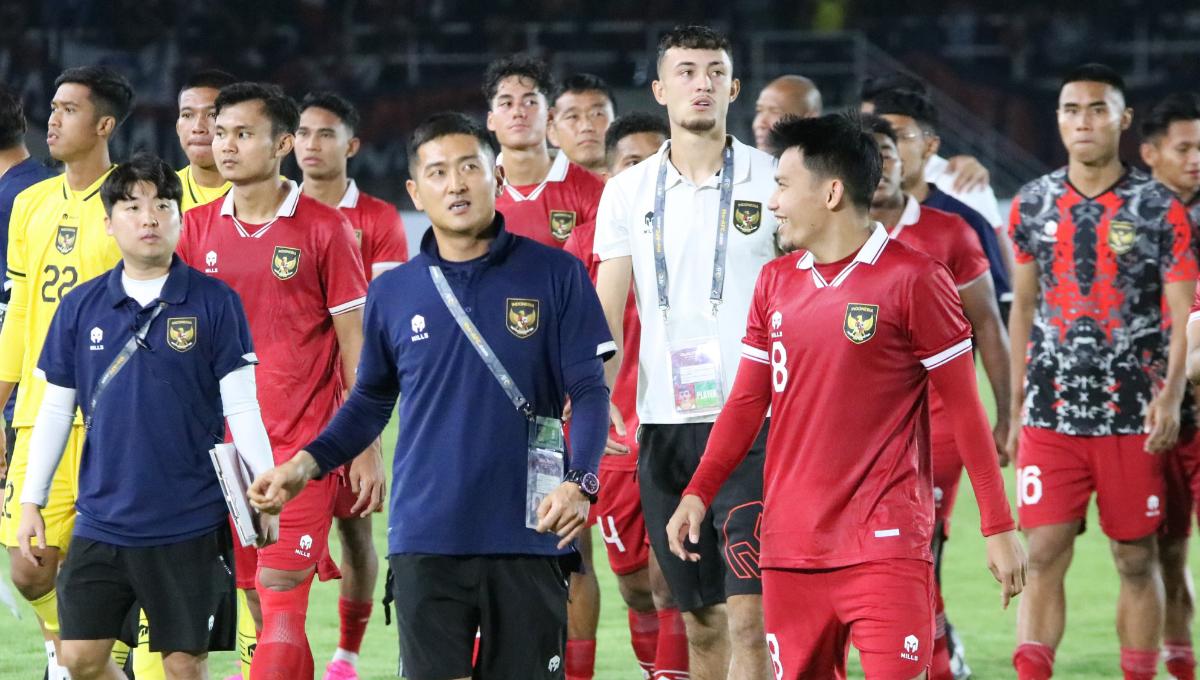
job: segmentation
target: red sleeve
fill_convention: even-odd
[[[746,324],[746,333],[743,339],[743,356],[763,362],[769,362],[768,354],[770,345],[768,327],[769,320],[767,312],[768,302],[770,298],[770,283],[774,276],[774,267],[768,265],[761,270],[757,279],[751,302]]]
[[[597,218],[599,204],[604,188],[604,183],[600,178],[585,169],[581,168],[586,181],[581,183],[581,207],[585,209],[581,211],[581,221],[594,223]]]
[[[963,353],[971,353],[971,327],[964,314],[961,301],[947,268],[939,263],[931,261],[931,266],[912,277],[912,287],[908,306],[908,334],[912,344],[914,354],[929,371]]]
[[[197,268],[192,256],[192,248],[190,236],[195,233],[198,228],[197,221],[195,217],[197,210],[193,209],[184,214],[183,217],[180,237],[176,248],[176,252],[184,263],[195,268]]]
[[[951,255],[949,265],[957,287],[962,288],[990,271],[990,264],[984,252],[979,238],[967,223],[959,215],[949,215],[949,224],[947,225],[951,232]]]
[[[409,253],[407,239],[399,212],[392,205],[383,205],[373,225],[373,230],[371,236],[371,251],[369,255],[364,254],[364,258],[370,267],[377,265],[390,263],[394,265],[407,262]],[[372,269],[372,276],[376,275]]]
[[[1165,283],[1170,283],[1197,279],[1198,273],[1196,257],[1191,247],[1192,230],[1187,212],[1182,203],[1173,199],[1166,218],[1171,236],[1170,249],[1165,249],[1167,261],[1162,263]]]
[[[930,381],[945,405],[945,412],[952,422],[957,446],[967,471],[980,509],[982,534],[986,536],[1016,529],[1006,494],[987,415],[979,397],[973,356],[968,352],[929,372]]]
[[[326,299],[325,305],[333,316],[364,305],[367,285],[363,272],[362,260],[352,228],[347,218],[339,211],[330,211],[332,217],[324,230],[327,243],[320,249],[319,272]]]
[[[571,232],[564,246],[564,250],[578,258],[585,266],[594,285],[597,275],[599,262],[593,253],[594,233],[595,222],[576,226]]]
[[[681,495],[697,495],[707,507],[719,489],[744,458],[758,435],[771,401],[771,366],[743,356],[739,365],[730,398],[722,409],[712,430],[700,463],[689,484]],[[746,427],[750,423],[758,423],[756,427]]]
[[[1009,219],[1009,235],[1014,247],[1014,261],[1018,264],[1026,264],[1034,261],[1034,255],[1031,249],[1033,245],[1027,241],[1027,234],[1021,222],[1020,203],[1020,194],[1012,200]]]

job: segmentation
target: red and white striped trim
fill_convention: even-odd
[[[770,361],[768,352],[743,343],[742,346],[742,356],[747,359],[759,363],[769,365]]]
[[[363,306],[366,300],[366,296],[364,296],[330,308],[329,309],[329,313],[333,316],[339,315]]]
[[[972,342],[970,338],[966,338],[958,343],[932,356],[921,360],[922,365],[929,371],[948,362],[959,356],[972,350]]]

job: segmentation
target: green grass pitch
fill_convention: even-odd
[[[978,531],[978,513],[967,479],[963,480],[952,523],[953,530],[943,569],[948,616],[960,632],[966,645],[968,662],[980,680],[1015,677],[1009,660],[1014,640],[1016,606],[1001,610],[998,587],[985,568],[984,542]],[[1067,634],[1057,654],[1056,677],[1084,680],[1120,677],[1114,621],[1117,579],[1104,537],[1100,534],[1093,507],[1088,530],[1079,540],[1067,584],[1068,608]],[[602,590],[602,605],[596,663],[596,680],[638,680],[641,676],[631,651],[624,606],[617,591],[615,580],[605,561],[602,540],[595,533],[596,559]],[[22,602],[23,620],[17,621],[6,611],[0,610],[0,680],[40,680],[44,665],[43,645],[30,608]],[[319,677],[337,642],[336,582],[314,585],[308,627]],[[382,610],[377,604],[367,633],[359,667],[362,679],[394,678],[398,653],[394,627],[384,627]],[[210,676],[218,680],[235,672],[236,660],[231,652],[210,657]],[[382,556],[386,553],[386,526],[381,515],[375,525],[376,544]],[[385,451],[391,452],[395,439],[394,425],[385,434]],[[1011,467],[1006,472],[1010,497],[1014,499]],[[0,557],[0,568],[7,580],[7,557]],[[852,677],[863,677],[852,660]],[[1193,553],[1193,569],[1200,564]],[[377,590],[382,591],[382,575]]]

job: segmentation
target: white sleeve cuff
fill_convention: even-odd
[[[336,316],[348,312],[365,305],[366,297],[364,296],[333,307],[328,310],[331,316]]]
[[[770,360],[768,352],[751,346],[744,343],[742,345],[742,357],[762,364],[769,364]]]
[[[28,456],[28,466],[20,503],[32,503],[44,508],[47,503],[54,475],[61,460],[71,430],[76,408],[76,390],[47,383],[31,435]]]
[[[931,370],[948,362],[959,356],[972,350],[972,342],[970,338],[966,338],[958,343],[932,356],[921,360],[921,362],[927,370]]]
[[[1189,326],[1192,322],[1200,321],[1200,310],[1190,312],[1188,319]]]
[[[222,405],[235,446],[255,477],[273,467],[274,462],[270,442],[263,423],[256,393],[255,366],[244,366],[226,375],[220,382]]]

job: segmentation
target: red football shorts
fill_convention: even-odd
[[[604,541],[611,569],[616,575],[627,575],[647,567],[649,562],[649,543],[640,498],[635,469],[625,470],[607,470],[602,468],[599,473],[601,488],[598,503],[592,507],[589,520],[597,526]]]
[[[959,485],[962,476],[963,464],[954,438],[947,440],[931,442],[932,460],[932,473],[934,489],[935,520],[943,522],[943,532],[947,536]]]
[[[285,505],[280,517],[279,541],[263,549],[245,548],[235,543],[237,587],[241,589],[254,589],[256,573],[259,567],[288,571],[301,571],[318,566],[318,576],[323,580],[341,576],[328,554],[328,537],[332,520],[333,506],[341,475],[329,474],[321,479],[310,481],[298,496]]]
[[[1143,449],[1147,435],[1073,436],[1042,428],[1023,427],[1019,439],[1017,478],[1018,517],[1021,527],[1026,529],[1085,519],[1092,491],[1096,493],[1101,529],[1110,539],[1122,541],[1136,540],[1155,533],[1163,520],[1165,487],[1163,472],[1164,454],[1149,454]]]
[[[342,474],[338,475],[340,482],[335,492],[333,516],[338,519],[350,519],[360,517],[360,513],[351,512],[358,501],[358,497],[351,487],[349,479],[350,465],[346,464],[342,469]],[[382,508],[374,512],[378,513],[382,512]],[[385,497],[385,507],[388,498]]]
[[[846,658],[850,642],[858,649],[865,676],[873,680],[911,680],[930,666],[934,636],[934,581],[932,565],[920,560],[892,559],[827,570],[796,570],[762,569],[763,600],[765,629],[775,680],[825,680],[846,678]]]
[[[1194,429],[1189,428],[1181,433],[1180,439],[1175,448],[1164,454],[1163,464],[1166,489],[1165,516],[1161,531],[1162,535],[1171,538],[1186,538],[1191,534],[1192,516],[1195,505],[1195,499],[1200,496],[1200,437]]]

